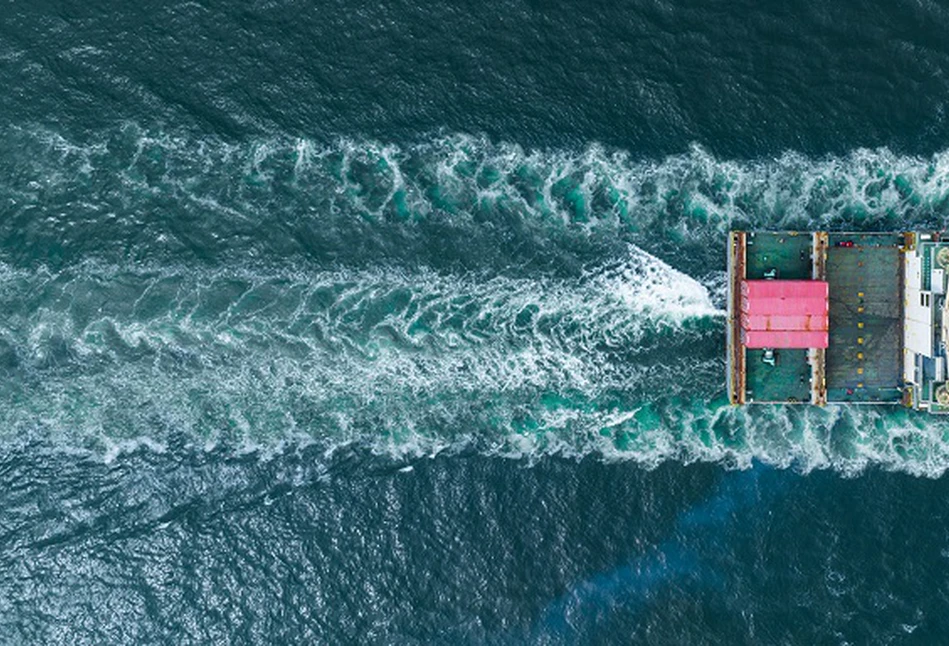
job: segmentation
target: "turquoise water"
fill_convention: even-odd
[[[943,229],[948,208],[945,11],[908,5],[811,7],[674,4],[439,5],[141,3],[134,8],[101,3],[10,8],[0,27],[0,417],[0,588],[0,643],[935,643],[944,635],[947,562],[945,499],[949,422],[895,408],[732,408],[725,403],[724,240],[729,228]]]

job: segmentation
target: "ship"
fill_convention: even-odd
[[[767,404],[904,406],[935,414],[949,414],[949,388],[946,363],[949,340],[949,313],[947,309],[947,271],[949,267],[949,239],[935,232],[730,231],[728,243],[728,278],[727,393],[733,405]]]

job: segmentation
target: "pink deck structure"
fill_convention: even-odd
[[[828,348],[828,329],[828,283],[824,281],[808,280],[743,280],[741,284],[740,304],[741,312],[741,343],[748,348]]]

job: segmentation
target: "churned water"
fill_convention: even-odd
[[[110,2],[10,4],[0,23],[0,643],[575,644],[630,643],[940,643],[949,631],[949,422],[897,408],[731,408],[725,398],[725,233],[731,228],[944,229],[949,208],[949,40],[949,10],[932,3],[866,3],[656,2],[336,3]]]

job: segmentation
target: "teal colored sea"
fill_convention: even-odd
[[[944,230],[949,213],[948,10],[927,4],[499,2],[485,4],[140,2],[95,2],[11,4],[0,18],[0,570],[0,643],[19,644],[917,644],[945,643],[949,625],[949,420],[896,407],[731,407],[725,395],[725,241],[729,229]]]

